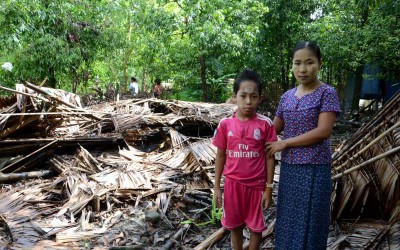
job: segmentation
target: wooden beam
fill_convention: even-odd
[[[224,229],[222,226],[221,228],[220,228],[212,234],[206,239],[194,248],[194,250],[202,250],[207,249],[217,242],[226,235],[229,231]]]

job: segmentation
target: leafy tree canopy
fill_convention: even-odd
[[[351,1],[341,0],[337,1],[319,0],[294,1],[264,0],[225,1],[221,0],[124,0],[112,1],[66,0],[5,0],[0,3],[0,65],[9,62],[13,65],[12,71],[0,70],[0,79],[3,85],[11,87],[19,81],[41,82],[48,77],[46,85],[84,94],[91,92],[94,86],[104,89],[109,85],[121,92],[125,92],[131,75],[139,80],[142,91],[149,91],[156,77],[173,84],[171,97],[189,100],[200,100],[218,102],[225,101],[231,93],[231,86],[228,82],[243,68],[250,67],[260,72],[266,86],[276,85],[284,90],[295,85],[295,80],[291,73],[291,50],[297,42],[303,40],[313,40],[320,44],[323,53],[324,67],[321,74],[322,80],[335,85],[344,84],[348,71],[359,75],[358,79],[365,77],[360,70],[365,65],[371,63],[378,64],[382,71],[380,77],[398,79],[400,74],[400,33],[399,23],[400,3],[396,1],[357,0]]]

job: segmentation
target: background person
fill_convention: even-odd
[[[161,80],[160,79],[156,79],[155,81],[155,85],[153,87],[153,93],[155,98],[161,99],[164,89],[161,83]]]
[[[139,93],[139,86],[136,78],[135,77],[131,77],[131,82],[129,86],[129,88],[133,97],[136,97]]]

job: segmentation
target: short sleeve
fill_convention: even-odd
[[[266,123],[266,130],[265,134],[266,134],[265,138],[265,142],[269,142],[276,141],[278,140],[276,132],[274,127],[273,124]]]
[[[285,96],[284,94],[281,98],[276,112],[275,115],[276,116],[282,119],[283,121],[283,105],[285,97]]]
[[[336,91],[332,88],[327,88],[324,92],[321,98],[321,104],[320,113],[325,112],[332,112],[341,113],[340,104],[338,96]]]
[[[214,138],[213,136],[212,144],[218,148],[224,150],[227,148],[226,127],[226,122],[224,119],[220,121],[220,122],[214,133]]]

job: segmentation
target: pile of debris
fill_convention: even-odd
[[[61,90],[39,87],[29,83],[17,85],[16,90],[6,89],[17,95],[3,102],[0,108],[0,135],[1,139],[0,181],[3,185],[0,194],[0,245],[16,249],[51,248],[92,247],[103,248],[125,246],[160,249],[169,249],[175,244],[192,248],[201,243],[206,247],[212,243],[204,243],[206,233],[199,233],[199,224],[218,224],[212,210],[213,161],[217,150],[211,144],[210,138],[219,120],[233,113],[236,105],[197,103],[151,99],[134,99],[101,104],[87,108],[82,107],[78,96]],[[190,229],[193,236],[177,243]]]
[[[400,91],[369,121],[365,124],[347,140],[343,142],[333,155],[332,177],[334,181],[334,190],[332,196],[331,216],[333,221],[349,222],[336,227],[335,231],[331,231],[332,235],[340,236],[331,242],[331,249],[340,249],[344,247],[367,249],[374,249],[378,246],[388,249],[382,246],[388,245],[392,249],[398,249],[400,245],[399,239],[400,235],[400,147]],[[362,218],[369,218],[368,222],[363,221]]]
[[[113,102],[101,102],[88,107],[82,107],[79,96],[63,91],[25,83],[16,85],[16,90],[0,87],[16,94],[8,98],[0,98],[0,195],[0,245],[13,249],[69,249],[73,248],[120,249],[168,249],[181,247],[185,249],[208,249],[216,242],[223,249],[230,249],[229,237],[218,221],[218,211],[213,207],[212,194],[216,148],[211,145],[211,138],[219,120],[234,113],[236,105],[186,102],[154,99],[132,99]],[[333,168],[334,190],[332,194],[332,222],[328,249],[356,248],[360,249],[373,248],[385,249],[399,247],[400,187],[398,177],[400,170],[399,147],[400,139],[399,120],[400,92],[367,124],[363,126],[348,140],[343,142],[333,156]],[[264,233],[263,249],[273,249],[273,232],[275,220],[275,205],[265,213],[269,228]],[[274,182],[279,183],[279,165],[277,165]],[[276,188],[273,193],[274,202],[278,193]],[[361,218],[376,219],[367,222]]]

